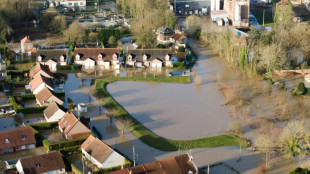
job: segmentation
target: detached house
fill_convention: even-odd
[[[84,69],[91,68],[96,65],[102,66],[106,66],[115,65],[119,64],[119,49],[117,48],[77,48],[75,52],[75,64],[80,64],[84,66],[86,68]]]
[[[162,43],[166,43],[171,42],[171,39],[170,39],[174,34],[175,36],[175,31],[172,29],[166,26],[164,26],[162,27],[157,29],[157,33],[156,31],[157,37],[157,41],[158,41]]]
[[[36,141],[34,136],[32,132],[32,128],[30,127],[26,127],[28,128],[21,128],[5,131],[0,132],[0,154],[8,153],[13,152],[30,149],[32,149],[36,147]]]
[[[171,60],[172,55],[172,51],[169,49],[134,49],[132,50],[128,50],[126,62],[126,65],[129,66],[141,67],[142,66],[156,68],[160,68],[164,66],[167,67],[171,67],[173,66]]]
[[[19,159],[16,165],[16,168],[19,174],[62,174],[66,173],[65,168],[66,167],[62,158],[59,152],[50,152],[50,153],[39,155],[23,158]]]
[[[68,51],[65,49],[43,49],[41,50],[37,50],[36,56],[38,64],[39,63],[41,63],[45,65],[48,65],[51,70],[56,70],[56,66],[66,66],[68,62]]]
[[[102,169],[123,165],[125,164],[125,158],[106,144],[97,138],[96,138],[91,135],[87,138],[87,139],[81,146],[82,152],[87,159],[89,160],[99,168]]]
[[[29,84],[32,92],[34,93],[32,94],[37,94],[45,87],[51,89],[49,90],[54,90],[53,86],[49,78],[45,78],[47,77],[41,75],[40,73],[39,75],[35,77],[35,78],[31,80]]]
[[[37,103],[41,106],[48,106],[52,103],[55,102],[59,104],[59,105],[63,105],[64,102],[59,98],[57,94],[48,88],[47,87],[43,87],[43,89],[41,90],[35,95]]]
[[[26,53],[28,55],[26,56],[31,56],[31,54],[36,52],[36,48],[33,47],[33,43],[32,42],[29,38],[29,36],[27,36],[22,39],[21,40],[21,51],[22,53]]]
[[[36,77],[37,75],[41,74],[41,75],[46,77],[49,78],[54,78],[52,71],[51,73],[48,66],[44,65],[40,64],[42,63],[37,63],[35,67],[34,67],[29,71],[29,75],[30,79],[32,79]]]
[[[163,174],[199,174],[198,168],[197,167],[193,161],[192,157],[188,154],[184,154],[179,156],[152,162],[124,169],[112,172],[109,173],[112,174],[148,174],[152,173]]]
[[[88,137],[90,132],[92,132],[86,126],[79,121],[73,113],[68,113],[68,112],[58,121],[59,129],[65,137],[66,139],[70,139],[79,138]]]
[[[186,43],[186,39],[185,36],[179,33],[177,33],[170,37],[171,42],[178,44],[185,44]]]
[[[54,122],[58,121],[66,114],[67,110],[68,109],[64,108],[61,104],[60,106],[57,102],[52,102],[44,111],[44,116],[47,122]]]

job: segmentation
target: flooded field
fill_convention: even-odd
[[[198,90],[194,84],[177,84],[129,82],[118,82],[111,84],[109,84],[107,88],[111,95],[130,113],[140,122],[157,134],[170,139],[178,139],[182,140],[189,139],[195,139],[210,136],[214,136],[219,134],[223,134],[227,131],[228,125],[231,121],[227,109],[223,108],[221,105],[223,98],[216,93],[209,92],[215,87],[204,85],[200,86]]]

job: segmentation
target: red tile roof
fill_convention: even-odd
[[[74,114],[72,113],[67,112],[63,117],[63,118],[59,120],[58,124],[61,129],[62,129],[65,134],[67,134],[73,127],[78,121],[78,120]]]
[[[171,37],[173,39],[179,41],[181,41],[185,39],[185,36],[181,34],[177,33]]]
[[[188,174],[190,170],[191,171],[195,174],[197,173],[196,168],[192,161],[190,159],[188,154],[184,154],[182,155],[162,160],[156,161],[125,169],[112,172],[109,174],[148,174],[152,173],[157,174]]]
[[[23,145],[37,144],[36,143],[36,141],[32,131],[32,128],[30,127],[26,127],[28,128],[21,128],[5,131],[0,132],[0,149],[3,149],[15,147],[19,147]],[[7,143],[6,140],[6,139],[8,139]]]
[[[52,152],[46,154],[28,157],[20,159],[21,164],[23,168],[24,173],[27,174],[37,174],[52,171],[61,169],[65,169],[65,165],[63,160],[59,152]],[[64,171],[63,171],[64,173],[66,172]]]
[[[41,63],[37,63],[36,66],[31,69],[29,73],[30,78],[32,78],[38,73],[42,70],[43,71],[50,76],[53,77],[53,73],[51,72],[50,71],[48,66],[40,64]]]
[[[37,88],[43,83],[45,83],[49,88],[53,89],[53,86],[50,80],[51,79],[49,79],[44,76],[40,74],[39,75],[35,77],[35,78],[30,81],[31,90],[33,91]]]

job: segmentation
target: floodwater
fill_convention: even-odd
[[[107,88],[109,92],[120,104],[140,122],[157,134],[166,138],[184,140],[201,138],[209,136],[214,136],[220,134],[224,134],[227,129],[228,125],[231,121],[227,109],[221,106],[222,96],[217,93],[211,91],[214,90],[218,90],[216,86],[207,84],[203,85],[198,89],[194,84],[146,83],[138,82],[117,82],[112,84],[109,84]]]

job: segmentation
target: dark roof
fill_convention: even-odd
[[[117,48],[76,48],[75,53],[75,55],[79,54],[81,60],[84,60],[88,58],[93,58],[94,60],[98,60],[98,55],[101,54],[102,54],[103,60],[105,60],[112,59],[114,54],[116,54],[119,58],[119,49]]]
[[[54,102],[50,104],[44,111],[45,116],[48,118],[50,118],[53,114],[54,116],[54,113],[60,109],[65,112],[67,112],[67,109],[63,107],[64,106],[58,104],[57,102]]]
[[[210,0],[176,0],[176,10],[177,12],[181,11],[183,14],[186,11],[190,11],[194,12],[194,10],[202,10],[202,8],[208,8],[209,10],[210,6]],[[186,5],[189,5],[189,7],[186,7]]]
[[[37,174],[51,171],[55,170],[64,169],[65,167],[64,161],[63,160],[59,152],[52,152],[46,154],[28,157],[20,159],[21,164],[23,168],[23,170],[25,174]]]
[[[106,144],[97,138],[96,138],[91,135],[87,138],[87,139],[81,146],[82,150],[83,149],[90,155],[98,161],[98,162],[103,163],[107,158],[114,150]]]
[[[159,34],[161,34],[165,36],[173,36],[175,33],[176,32],[172,29],[166,26],[162,26],[164,27],[158,28],[158,30],[157,30]]]
[[[36,141],[32,131],[32,128],[30,127],[26,127],[28,128],[21,128],[5,131],[0,132],[0,149],[10,148],[14,147],[18,147],[23,145],[36,144]],[[6,142],[6,139],[8,139],[8,142]]]
[[[67,57],[67,50],[65,49],[40,49],[42,50],[37,50],[36,57],[36,59],[39,55],[40,56],[42,57],[42,61],[45,62],[49,60],[50,59],[57,60],[55,61],[60,62],[60,57],[64,55],[65,61]]]
[[[172,55],[172,51],[169,49],[134,49],[132,50],[128,50],[128,51],[127,55],[131,55],[133,59],[136,59],[138,61],[143,61],[143,55],[145,54],[147,56],[147,60],[151,61],[152,60],[158,58],[162,59],[162,61],[167,54],[171,56]]]
[[[195,174],[197,173],[196,169],[193,163],[190,159],[188,154],[185,154],[178,156],[153,162],[140,165],[109,173],[112,174],[147,174],[151,173],[164,174],[188,174],[190,170],[191,171]]]

